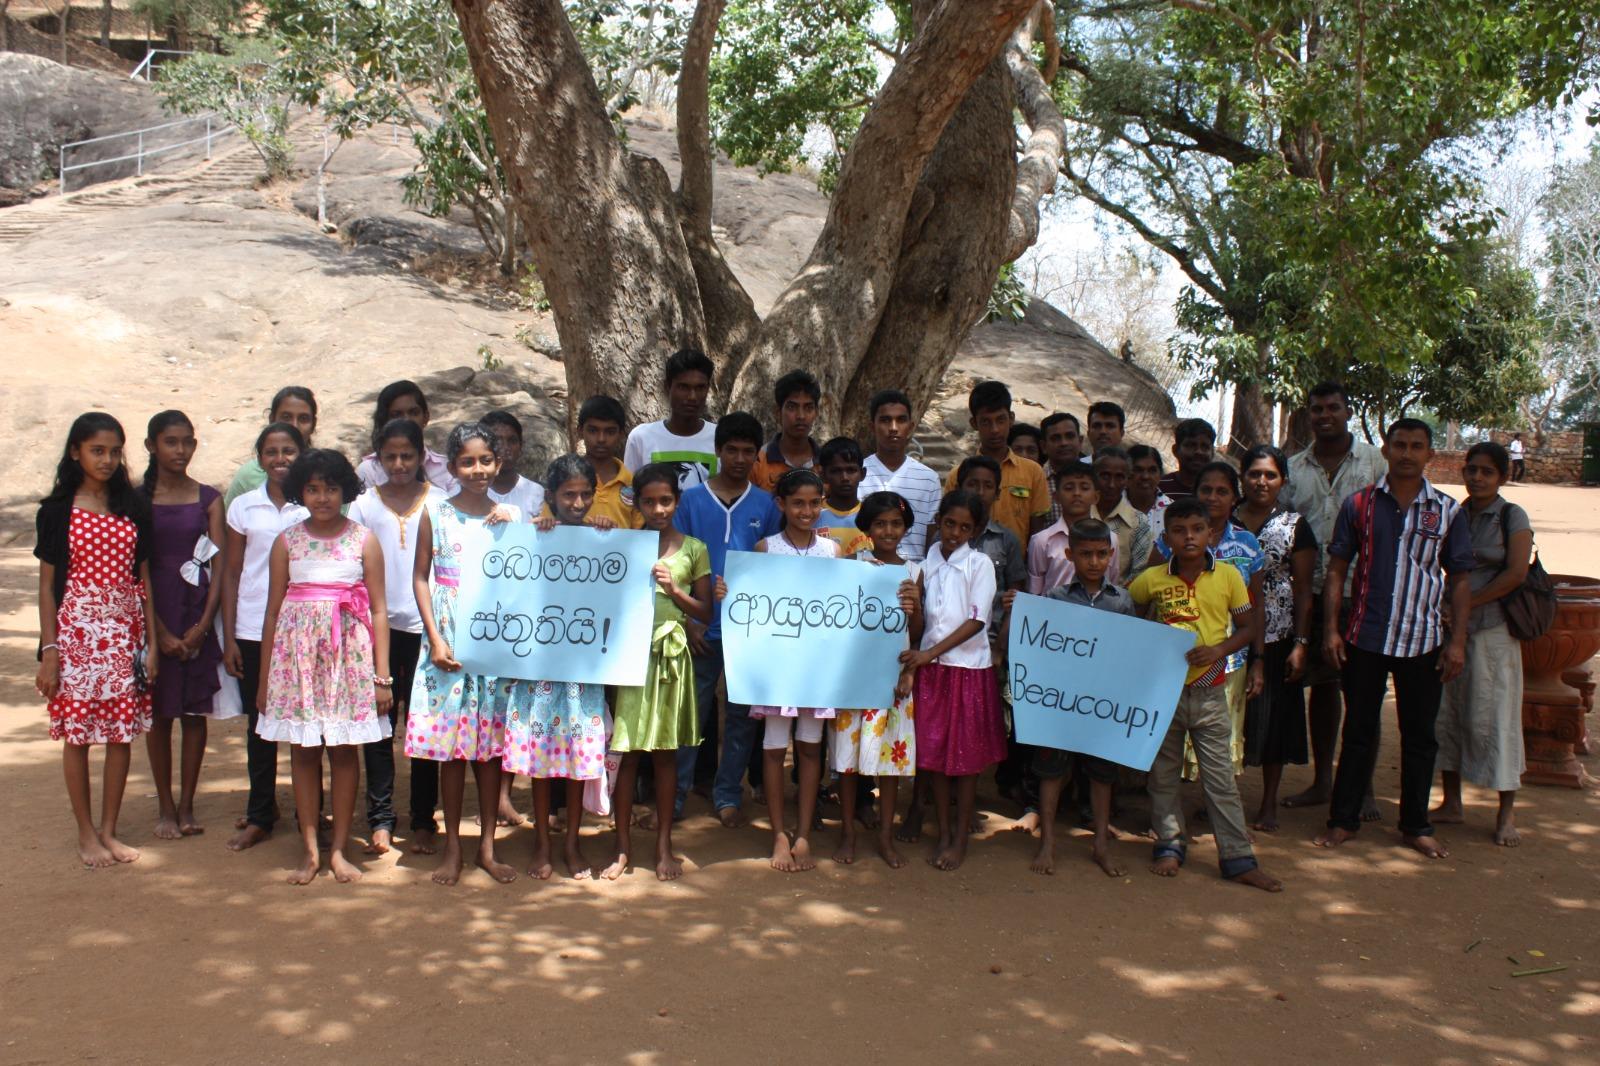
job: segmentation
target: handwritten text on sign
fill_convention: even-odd
[[[898,656],[907,646],[908,621],[899,604],[898,588],[907,575],[905,567],[877,566],[866,562],[729,552],[725,572],[728,594],[723,604],[722,633],[729,698],[734,703],[805,707],[870,708],[891,706],[899,671]]]
[[[489,527],[477,552],[464,545],[454,651],[466,671],[508,678],[592,683],[630,686],[644,683],[653,617],[653,569],[659,541],[656,533],[560,526],[545,534],[526,524]]]
[[[1018,741],[1024,743],[1095,755],[1140,770],[1148,770],[1170,725],[1188,669],[1184,656],[1195,641],[1194,632],[1037,596],[1017,594],[1010,617],[1009,686]]]

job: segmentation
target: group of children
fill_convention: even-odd
[[[1266,889],[1280,886],[1256,867],[1228,763],[1227,663],[1255,639],[1250,595],[1236,568],[1216,565],[1205,504],[1151,492],[1161,475],[1141,481],[1136,453],[1121,449],[1122,410],[1094,404],[1086,442],[1073,415],[1053,415],[1038,429],[1015,425],[1008,390],[996,381],[975,386],[968,404],[981,447],[944,481],[909,453],[916,419],[909,397],[889,389],[870,398],[871,454],[852,439],[811,440],[821,390],[804,370],[785,375],[775,387],[776,436],[746,411],[709,421],[704,408],[715,368],[702,352],[681,350],[664,367],[670,417],[631,429],[617,400],[593,396],[577,412],[583,453],[557,457],[538,483],[520,475],[521,424],[501,410],[451,429],[442,455],[427,448],[428,401],[414,382],[395,382],[378,394],[371,453],[354,466],[340,451],[313,447],[318,405],[309,390],[289,386],[275,396],[254,453],[222,495],[187,474],[196,446],[193,423],[179,411],[158,413],[147,426],[148,473],[137,488],[126,471],[123,428],[107,414],[84,414],[71,427],[52,491],[39,507],[41,693],[49,702],[51,738],[62,739],[81,859],[92,867],[136,859],[115,833],[132,738],[147,732],[163,838],[201,833],[193,808],[209,718],[248,715],[249,798],[228,847],[244,851],[274,831],[277,744],[288,742],[303,861],[289,879],[301,885],[318,875],[326,840],[332,876],[345,882],[361,876],[346,854],[364,760],[370,854],[389,850],[396,832],[394,734],[401,733],[410,768],[410,848],[443,854],[434,881],[454,884],[464,865],[460,826],[469,763],[480,800],[476,864],[503,883],[517,874],[496,852],[494,825],[518,819],[507,793],[514,774],[533,781],[532,877],[552,876],[551,816],[564,806],[563,864],[573,878],[594,876],[580,845],[582,812],[614,810],[616,851],[599,875],[614,879],[630,867],[634,824],[654,822],[656,876],[681,876],[670,832],[690,790],[709,776],[711,802],[723,825],[742,825],[745,775],[766,797],[777,870],[812,869],[817,800],[831,767],[844,813],[836,861],[854,862],[858,816],[889,867],[905,865],[895,843],[918,840],[929,804],[938,829],[930,863],[946,871],[962,864],[975,816],[976,778],[992,766],[1042,832],[1034,870],[1054,871],[1056,813],[1069,772],[1082,781],[1095,819],[1094,862],[1119,875],[1108,849],[1115,765],[1086,756],[1020,747],[1007,724],[1003,660],[1009,607],[1020,590],[1196,630],[1187,686],[1150,778],[1158,874],[1175,874],[1184,857],[1177,789],[1186,736],[1193,739],[1226,878]],[[623,688],[467,674],[455,656],[457,590],[478,526],[521,522],[643,529],[659,536],[650,657],[643,686]],[[717,698],[724,667],[719,612],[728,552],[751,551],[907,567],[899,598],[911,624],[892,704],[878,709],[742,706]],[[107,745],[100,821],[91,811],[86,745]],[[785,754],[794,745],[799,815],[790,828],[784,805]],[[180,792],[171,792],[172,721],[183,723]],[[634,818],[641,777],[653,779],[654,812]],[[324,819],[322,752],[330,763],[331,823]],[[910,782],[910,805],[896,829],[900,779]]]

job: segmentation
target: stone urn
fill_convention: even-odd
[[[1600,579],[1568,575],[1552,575],[1557,597],[1557,609],[1551,628],[1541,637],[1521,644],[1525,675],[1522,714],[1526,761],[1523,783],[1579,788],[1595,783],[1577,759],[1575,749],[1585,741],[1586,690],[1580,682],[1588,681],[1585,665],[1600,649]]]

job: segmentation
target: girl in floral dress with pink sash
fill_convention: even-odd
[[[291,769],[304,861],[289,877],[291,884],[308,884],[321,868],[318,835],[323,749],[327,751],[331,774],[333,833],[330,868],[338,882],[358,880],[362,873],[345,855],[356,801],[361,746],[391,734],[387,711],[393,700],[388,660],[388,627],[381,547],[365,527],[343,516],[340,509],[360,493],[359,481],[347,459],[338,452],[315,448],[296,458],[284,485],[285,498],[306,507],[310,517],[281,533],[271,552],[269,593],[262,642],[263,673],[256,730],[264,740],[291,744]]]

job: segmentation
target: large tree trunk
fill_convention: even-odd
[[[691,23],[679,83],[679,145],[684,175],[675,196],[659,163],[622,148],[559,0],[452,0],[532,255],[553,307],[573,402],[600,391],[620,398],[634,421],[657,417],[662,409],[660,361],[678,346],[702,346],[717,362],[722,405],[765,413],[775,377],[798,365],[817,373],[826,397],[819,433],[839,426],[838,402],[858,403],[867,379],[888,380],[915,379],[914,399],[925,402],[986,297],[1005,248],[1015,171],[1014,136],[999,51],[1036,0],[942,0],[928,5],[922,28],[891,72],[852,143],[825,224],[802,270],[762,323],[711,238],[711,153],[706,115],[706,72],[724,0],[699,0]],[[984,72],[987,78],[945,148],[940,137]]]
[[[99,43],[104,48],[110,49],[110,38],[113,16],[113,0],[103,0],[100,22],[100,34]]]
[[[669,180],[659,162],[627,151],[615,135],[587,63],[559,0],[452,0],[528,243],[552,308],[563,351],[570,396],[576,401],[601,392],[619,398],[636,421],[658,416],[661,410],[660,368],[666,355],[683,345],[704,345],[704,319]]]
[[[1236,455],[1241,455],[1256,444],[1271,443],[1273,434],[1272,404],[1259,385],[1254,383],[1236,385],[1229,435],[1229,451]]]

